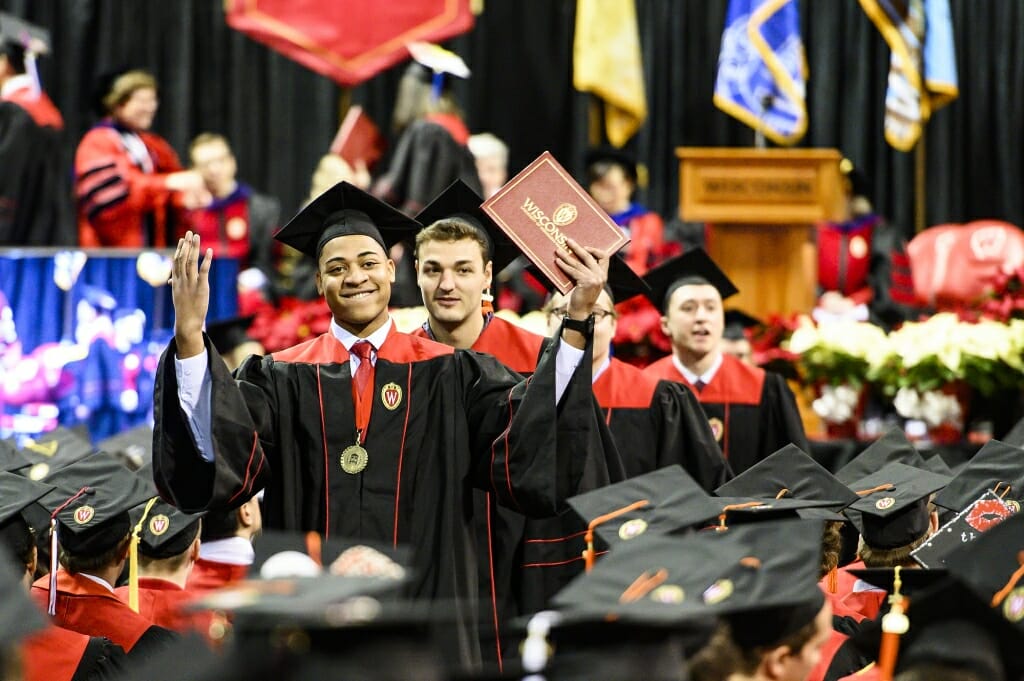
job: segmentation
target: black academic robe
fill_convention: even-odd
[[[733,477],[697,400],[682,386],[647,375],[641,370],[612,357],[609,365],[593,384],[593,390],[615,442],[627,477],[640,475],[674,464],[680,465],[709,492]],[[528,520],[523,544],[520,604],[527,613],[547,607],[551,598],[584,568],[582,555],[586,525],[573,511],[567,511],[557,518]]]
[[[62,155],[63,131],[52,127],[37,124],[30,113],[15,102],[0,100],[0,245],[7,246],[44,245],[49,246],[77,244],[77,231],[71,211],[66,168]]]
[[[710,382],[699,393],[677,369],[671,355],[655,362],[644,370],[650,376],[684,384],[693,392],[702,406],[721,449],[733,472],[737,475],[782,447],[791,443],[808,452],[809,447],[793,394],[782,376],[744,363],[730,355],[724,354],[722,364]]]
[[[543,356],[531,380],[523,381],[492,358],[392,331],[378,351],[371,417],[365,442],[370,460],[365,470],[353,476],[340,469],[339,453],[356,439],[349,354],[330,333],[266,358],[251,357],[231,376],[207,338],[212,389],[212,445],[215,463],[206,463],[199,455],[178,402],[173,341],[161,359],[155,396],[154,479],[163,496],[187,512],[235,506],[264,487],[264,523],[267,528],[319,532],[333,536],[411,545],[415,572],[411,588],[413,597],[450,600],[457,612],[458,635],[447,642],[447,654],[471,665],[479,659],[476,631],[476,549],[472,535],[471,488],[487,489],[498,502],[528,515],[555,515],[570,495],[608,483],[598,455],[612,447],[591,396],[589,348],[555,409],[555,348]]]

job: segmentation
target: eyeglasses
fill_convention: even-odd
[[[607,317],[616,318],[618,314],[614,311],[606,310],[599,308],[594,308],[592,312],[596,322],[600,322]],[[548,317],[561,318],[567,314],[567,307],[559,307],[549,310]]]

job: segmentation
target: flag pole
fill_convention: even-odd
[[[923,130],[915,146],[915,234],[919,234],[927,227],[926,219],[926,136]]]

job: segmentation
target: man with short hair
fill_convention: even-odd
[[[723,301],[739,291],[702,249],[696,249],[660,265],[644,277],[654,294],[650,300],[662,310],[661,328],[671,341],[672,354],[650,365],[646,370],[651,376],[682,383],[692,390],[704,409],[725,457],[736,475],[791,442],[806,452],[809,447],[793,394],[781,376],[746,364],[722,351],[724,320]]]
[[[213,249],[214,257],[230,257],[238,259],[240,270],[256,267],[270,284],[275,280],[273,261],[272,236],[280,221],[280,204],[276,198],[260,193],[237,179],[237,163],[226,136],[206,132],[192,139],[189,149],[191,167],[201,175],[206,188],[212,196],[211,204],[187,212],[178,236],[190,230],[199,235],[202,241]]]
[[[463,662],[477,663],[475,553],[469,495],[473,487],[492,491],[502,504],[539,516],[554,514],[571,493],[607,482],[607,472],[601,470],[602,425],[590,393],[589,351],[594,301],[605,282],[605,259],[570,240],[571,253],[561,252],[555,259],[576,285],[562,335],[542,358],[528,383],[485,355],[463,351],[397,332],[387,310],[396,265],[387,256],[389,247],[420,229],[419,223],[353,186],[342,182],[311,202],[276,237],[317,259],[317,287],[332,311],[331,332],[267,358],[251,357],[231,376],[202,331],[209,298],[210,251],[199,266],[199,239],[190,233],[179,243],[171,279],[176,316],[175,338],[162,358],[155,397],[154,477],[165,498],[184,511],[229,508],[257,489],[265,488],[264,510],[267,527],[412,545],[417,562],[411,594],[423,600],[450,600],[458,611],[456,632],[448,640],[448,655]]]
[[[208,511],[203,518],[199,556],[187,580],[186,587],[188,591],[196,593],[214,590],[245,578],[254,559],[253,539],[262,531],[262,518],[258,495],[254,495],[237,508]]]

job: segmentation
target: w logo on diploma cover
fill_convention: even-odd
[[[569,203],[562,203],[557,207],[552,216],[552,221],[561,228],[574,222],[578,216],[578,211],[576,207]]]
[[[806,61],[799,29],[797,0],[730,0],[723,35],[713,100],[716,106],[779,144],[794,144],[804,136],[807,126],[807,114],[805,100]]]
[[[391,382],[384,385],[381,390],[381,399],[385,407],[390,410],[395,410],[400,406],[402,399],[402,389],[398,384]]]

